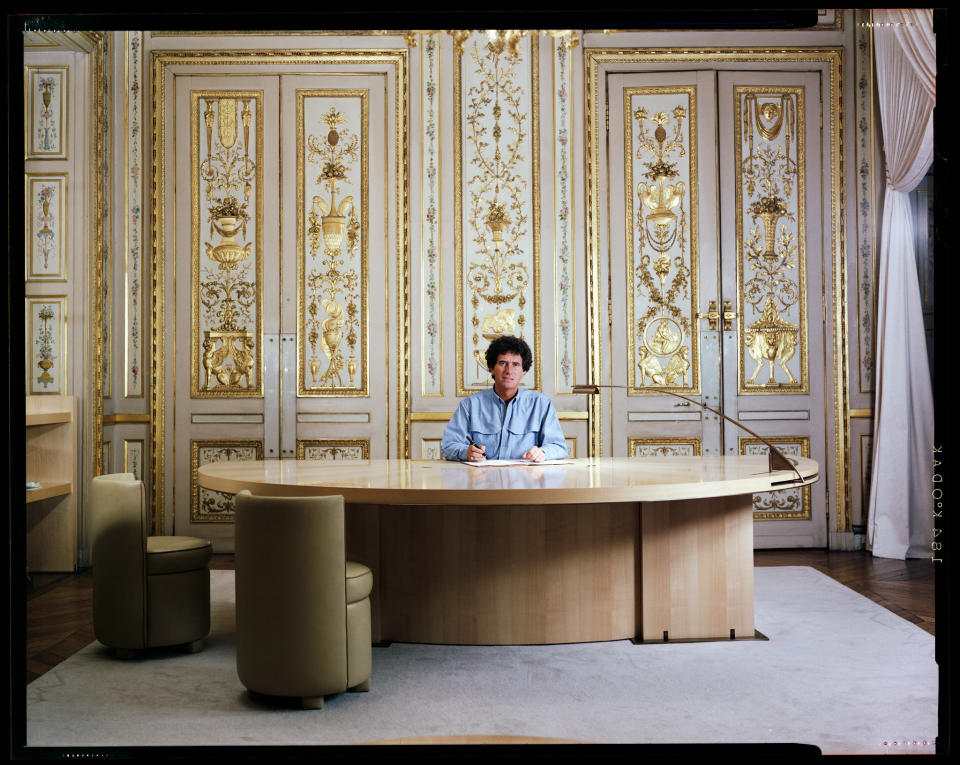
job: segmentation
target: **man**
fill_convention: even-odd
[[[488,459],[525,459],[536,462],[567,457],[567,449],[553,404],[548,397],[535,391],[519,388],[520,382],[532,364],[532,354],[525,340],[511,336],[501,336],[492,342],[486,352],[486,363],[494,381],[493,387],[462,400],[456,412],[447,425],[441,443],[441,454],[448,460],[482,462]]]

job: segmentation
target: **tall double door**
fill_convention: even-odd
[[[789,455],[811,457],[824,467],[828,457],[825,406],[824,272],[829,259],[829,171],[821,125],[821,72],[811,71],[708,70],[617,73],[606,75],[608,116],[606,154],[600,171],[608,205],[601,211],[607,258],[601,258],[601,284],[606,289],[607,325],[601,345],[603,373],[615,387],[604,390],[603,451],[614,456],[766,454],[767,448],[757,437],[690,402],[660,392],[665,389],[724,412]],[[826,478],[811,487],[754,495],[755,543],[756,547],[826,547]]]
[[[166,347],[172,375],[173,427],[166,444],[173,467],[166,476],[173,503],[175,532],[212,538],[215,551],[233,550],[233,498],[197,487],[196,468],[211,462],[277,458],[355,459],[395,457],[397,436],[390,405],[396,393],[395,352],[388,338],[395,336],[396,274],[392,243],[396,241],[395,114],[384,74],[341,73],[328,75],[178,76],[175,80],[172,141],[164,148],[176,155],[172,164],[175,263],[169,272]]]

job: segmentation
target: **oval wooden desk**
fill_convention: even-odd
[[[394,641],[457,644],[536,644],[598,641],[631,638],[647,641],[754,638],[753,539],[752,494],[816,482],[818,465],[808,458],[796,460],[802,483],[792,471],[768,472],[766,456],[724,457],[592,458],[554,466],[473,467],[453,462],[402,460],[326,461],[277,460],[207,464],[198,469],[198,482],[204,488],[233,494],[245,489],[259,495],[292,496],[341,494],[345,497],[348,557],[368,565],[374,571],[373,641]]]

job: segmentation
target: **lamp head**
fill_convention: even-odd
[[[577,384],[573,386],[572,393],[576,394],[595,395],[599,393],[599,387],[595,385],[583,384]]]

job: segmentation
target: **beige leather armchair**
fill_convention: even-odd
[[[369,691],[372,660],[370,594],[374,577],[368,567],[345,559],[344,497],[262,497],[244,491],[236,496],[235,554],[236,574],[236,651],[238,676],[251,695],[300,697],[303,708],[322,709],[324,695],[346,691]]]
[[[90,498],[95,636],[100,642],[115,649],[119,657],[128,658],[145,648],[182,645],[190,652],[199,651],[210,629],[210,583],[209,566],[212,550],[210,540],[184,536],[148,536],[149,524],[143,484],[130,473],[94,476]]]

